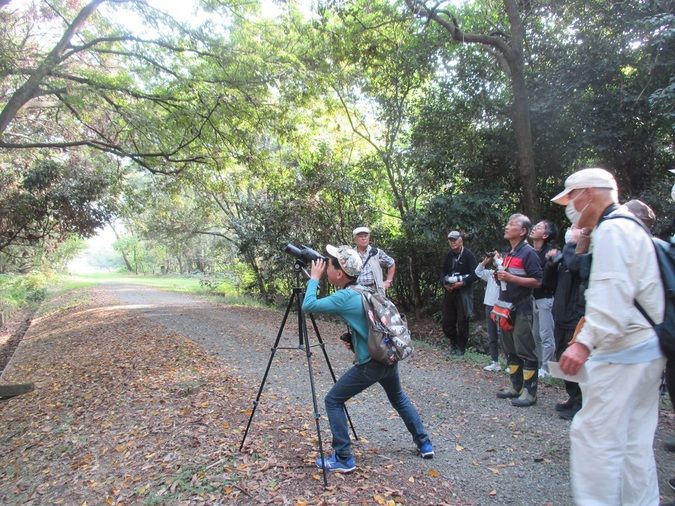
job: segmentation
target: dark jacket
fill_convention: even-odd
[[[585,300],[584,295],[585,285],[580,275],[580,269],[584,256],[575,254],[576,243],[569,243],[564,246],[562,253],[547,262],[544,273],[544,283],[555,287],[552,315],[556,326],[566,329],[574,329],[585,310]]]
[[[526,240],[523,240],[507,254],[503,261],[503,266],[509,273],[519,277],[529,277],[541,281],[543,277],[543,270],[536,252]],[[516,307],[516,311],[522,314],[532,314],[532,308],[531,298],[534,289],[509,282],[505,282],[505,288],[500,284],[499,300],[513,303]]]
[[[445,257],[442,269],[441,278],[441,284],[446,276],[456,273],[463,275],[469,275],[464,281],[465,285],[462,290],[471,286],[474,281],[478,279],[475,273],[475,270],[477,266],[477,261],[472,251],[465,247],[463,247],[460,256],[451,251]]]
[[[540,287],[533,290],[533,295],[535,299],[546,299],[550,298],[554,296],[555,287],[555,283],[547,283],[546,277],[544,276],[542,283]],[[540,251],[535,250],[539,259],[542,269],[546,269],[545,268],[547,262],[546,255],[552,248],[549,244],[545,244]]]

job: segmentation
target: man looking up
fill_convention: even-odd
[[[472,284],[477,278],[475,271],[477,264],[475,256],[471,250],[463,246],[463,235],[458,231],[454,230],[448,234],[447,238],[450,249],[444,260],[441,276],[441,281],[445,291],[443,300],[442,313],[442,327],[445,335],[450,341],[452,355],[463,356],[467,347],[469,330],[469,319],[473,311],[473,297]]]
[[[534,328],[535,344],[540,363],[539,376],[548,375],[548,362],[554,358],[555,352],[554,322],[552,314],[554,287],[542,283],[541,287],[534,289],[533,293],[535,301]],[[557,237],[557,227],[551,220],[542,220],[533,227],[529,237],[537,254],[543,271],[547,261],[546,256],[551,249],[551,242]]]
[[[652,240],[639,224],[623,216],[630,215],[626,207],[618,208],[617,183],[611,173],[597,167],[575,172],[565,180],[565,190],[551,200],[563,206],[569,219],[583,229],[595,227],[591,236],[592,259],[588,287],[585,292],[585,324],[560,358],[560,367],[563,372],[573,375],[585,368],[585,378],[580,383],[583,399],[581,410],[574,416],[570,431],[570,460],[572,489],[576,504],[626,504],[659,505],[659,490],[653,450],[653,439],[658,420],[659,384],[665,362],[654,329],[637,308],[638,303],[656,324],[663,321],[665,305],[663,286]]]
[[[356,283],[366,287],[373,291],[378,291],[385,296],[385,291],[392,286],[396,268],[394,259],[388,255],[381,249],[376,248],[370,245],[371,233],[369,228],[363,226],[353,229],[353,237],[356,245],[356,249],[363,263],[363,267]],[[384,278],[383,267],[387,268],[386,275],[386,279]]]
[[[532,329],[533,319],[533,290],[541,285],[543,273],[537,253],[526,241],[532,226],[529,218],[522,214],[513,214],[505,227],[504,238],[511,244],[511,250],[504,259],[502,268],[495,273],[500,287],[500,293],[496,306],[509,307],[514,328],[509,330],[502,327],[503,341],[508,363],[511,386],[496,393],[498,398],[512,398],[512,406],[527,407],[536,403],[536,398],[538,379],[538,361]]]

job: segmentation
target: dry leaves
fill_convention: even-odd
[[[0,414],[1,448],[4,474],[0,475],[0,504],[27,502],[63,504],[252,504],[373,504],[392,506],[408,504],[443,504],[450,493],[450,484],[439,479],[440,472],[420,466],[419,476],[399,476],[396,463],[383,464],[376,451],[368,452],[368,441],[363,437],[356,455],[360,468],[350,476],[329,476],[329,488],[323,488],[323,476],[314,466],[318,446],[310,409],[282,396],[265,392],[264,408],[257,411],[243,451],[238,451],[255,394],[253,386],[236,376],[225,361],[206,354],[198,345],[126,309],[100,289],[92,289],[87,299],[81,292],[69,292],[52,302],[51,314],[35,319],[4,379],[8,380],[29,378],[36,383],[36,391],[4,403]]]

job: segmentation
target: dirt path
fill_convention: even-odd
[[[280,311],[219,305],[197,297],[129,285],[109,285],[86,292],[75,292],[47,303],[38,314],[2,377],[3,381],[34,381],[37,391],[0,404],[0,427],[4,438],[0,450],[4,473],[0,478],[0,503],[47,503],[59,499],[65,504],[179,504],[275,503],[280,504],[445,504],[571,504],[568,470],[568,422],[557,417],[552,406],[563,397],[559,388],[544,384],[537,406],[523,410],[495,398],[494,392],[506,383],[506,377],[458,360],[447,361],[442,350],[419,342],[414,358],[400,367],[405,390],[419,409],[435,444],[436,458],[428,462],[419,458],[403,425],[379,388],[372,388],[348,405],[360,440],[355,446],[359,470],[351,476],[331,476],[327,491],[312,464],[318,450],[306,357],[297,347],[297,324],[293,313],[286,323],[280,344],[292,348],[277,351],[243,453],[237,450],[284,313]],[[344,326],[319,320],[319,328],[336,375],[350,366],[351,355],[335,341]],[[331,380],[322,353],[316,347],[312,362],[320,411]],[[670,493],[666,480],[675,473],[675,459],[656,443],[662,494]],[[670,417],[663,416],[656,439],[675,432]],[[330,435],[323,415],[321,422],[324,449],[329,450]]]

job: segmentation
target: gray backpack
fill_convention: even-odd
[[[413,352],[411,335],[406,323],[394,304],[379,292],[374,293],[359,284],[348,287],[361,294],[366,317],[368,321],[368,349],[372,359],[383,364],[392,365],[411,356]]]

